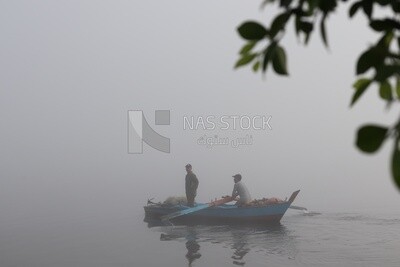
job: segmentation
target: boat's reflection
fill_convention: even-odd
[[[232,250],[230,256],[233,264],[241,266],[246,265],[246,258],[249,259],[251,253],[261,253],[268,257],[270,261],[278,263],[289,259],[294,259],[296,252],[295,239],[284,225],[278,224],[264,227],[256,226],[161,226],[152,228],[156,231],[161,232],[160,237],[160,241],[170,241],[186,243],[185,244],[187,250],[186,257],[189,267],[194,262],[202,257],[202,245],[203,247],[203,257],[207,257],[207,251],[212,247],[208,245],[220,245],[219,248],[212,248],[213,250],[226,249]],[[221,255],[227,254],[221,251]]]

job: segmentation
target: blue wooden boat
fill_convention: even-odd
[[[289,200],[278,203],[270,204],[262,206],[247,206],[241,207],[231,204],[225,204],[200,210],[171,219],[172,224],[252,224],[279,223],[281,219],[296,197],[300,190],[297,191],[293,192]],[[153,204],[144,205],[145,215],[145,222],[154,224],[164,216],[175,212],[184,210],[190,208],[184,205],[173,205]]]

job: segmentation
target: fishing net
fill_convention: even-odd
[[[187,200],[186,197],[182,196],[170,196],[172,197],[168,197],[163,203],[163,204],[168,205],[185,205],[187,204]]]

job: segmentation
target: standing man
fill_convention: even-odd
[[[192,167],[191,164],[187,164],[185,167],[187,173],[185,179],[185,186],[187,201],[187,203],[189,207],[193,207],[194,206],[194,202],[197,192],[197,190],[199,182],[196,176],[192,171]]]
[[[235,178],[234,179],[234,183],[235,182],[232,194],[232,197],[235,198],[239,195],[239,199],[236,203],[236,205],[241,206],[251,202],[251,197],[249,192],[247,188],[243,182],[241,181],[242,177],[241,174],[237,174],[231,177]]]

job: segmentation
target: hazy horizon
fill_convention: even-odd
[[[235,0],[212,2],[175,1],[163,2],[117,1],[110,2],[78,1],[3,1],[0,10],[1,53],[0,106],[0,163],[0,209],[6,221],[24,217],[30,214],[81,214],[105,209],[126,212],[130,209],[140,209],[151,196],[161,201],[169,196],[184,195],[184,166],[190,162],[200,181],[197,201],[204,201],[231,193],[233,185],[231,175],[240,172],[254,199],[273,196],[284,198],[299,188],[301,192],[295,204],[319,211],[355,212],[398,212],[399,192],[392,182],[389,170],[390,143],[386,143],[377,155],[361,154],[353,145],[356,128],[366,123],[390,124],[398,117],[398,106],[386,111],[384,102],[377,98],[377,88],[368,91],[354,108],[349,109],[356,58],[376,37],[365,28],[367,22],[359,15],[349,23],[344,8],[328,19],[329,50],[322,46],[318,32],[313,34],[309,47],[304,47],[290,34],[282,41],[288,53],[289,78],[281,78],[269,72],[265,78],[246,69],[232,70],[242,43],[235,30],[243,20],[268,18],[270,11],[260,12],[258,4]],[[226,134],[221,131],[183,130],[183,116],[262,115],[271,116],[272,131],[252,131],[254,144],[238,148],[218,147],[211,149],[198,145],[195,141],[204,134]],[[171,154],[157,151],[145,144],[143,154],[127,154],[127,110],[142,110],[153,129],[171,139]],[[154,126],[154,110],[171,110],[171,126]],[[230,131],[230,137],[240,137],[246,132]]]

